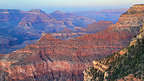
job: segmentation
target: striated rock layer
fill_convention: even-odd
[[[98,61],[93,61],[93,67],[90,67],[83,72],[84,74],[84,81],[143,81],[144,79],[144,66],[143,61],[144,53],[143,49],[144,41],[144,26],[143,26],[140,31],[138,35],[131,41],[129,46],[128,47],[121,50],[106,58],[102,59]]]
[[[15,51],[10,54],[1,56],[0,63],[1,68],[0,69],[3,71],[1,76],[4,76],[7,81],[15,80],[22,81],[29,81],[33,80],[44,81],[50,80],[52,81],[56,80],[61,81],[81,81],[83,80],[83,76],[82,72],[86,67],[87,69],[89,64],[90,66],[93,59],[94,61],[96,58],[100,58],[106,56],[110,53],[112,52],[111,49],[112,48],[116,50],[120,49],[122,46],[121,47],[117,46],[117,44],[113,43],[113,45],[106,47],[108,46],[100,46],[103,45],[96,42],[98,42],[98,38],[97,40],[95,40],[95,34],[91,35],[87,35],[73,39],[69,40],[61,40],[57,39],[50,35],[46,34],[45,34],[35,44],[32,44],[28,46],[23,49]],[[103,39],[100,36],[99,39],[101,39],[106,40],[104,38],[108,38],[107,34]],[[113,40],[120,40],[120,39],[116,37],[117,38],[113,38]],[[124,37],[122,36],[121,38],[125,39],[125,35]],[[101,50],[103,49],[107,50],[105,51]],[[109,41],[110,43],[110,39],[106,41]],[[103,55],[101,54],[102,52],[103,54]],[[105,56],[104,54],[105,52]]]
[[[9,53],[17,49],[23,48],[25,46],[27,42],[32,43],[36,40],[40,38],[42,32],[51,33],[55,33],[63,31],[66,28],[71,29],[72,31],[76,30],[74,29],[78,27],[80,28],[84,28],[88,26],[87,25],[92,23],[96,20],[85,17],[80,16],[76,16],[72,14],[64,13],[59,13],[55,12],[52,14],[48,14],[43,11],[38,9],[34,9],[30,11],[25,11],[10,9],[0,9],[0,30],[3,30],[1,31],[0,32],[0,53]],[[59,18],[61,19],[58,19]]]
[[[90,67],[84,71],[84,81],[143,81],[144,79],[144,66],[143,62],[144,54],[143,48],[144,42],[144,24],[141,28],[141,25],[138,26],[138,23],[134,23],[137,25],[131,27],[132,31],[134,27],[135,28],[140,30],[133,33],[135,34],[136,32],[137,34],[131,41],[128,47],[121,50],[106,58],[102,59],[98,61],[93,61],[93,67]],[[136,17],[140,18],[139,16],[141,15],[142,16],[144,9],[144,5],[135,5],[129,9],[124,15],[127,14],[132,15],[136,15],[138,16],[134,16],[137,21],[137,19]],[[126,29],[124,28],[120,28],[123,30],[127,30],[125,31],[131,30],[127,27]],[[144,23],[142,22],[138,22],[142,24]],[[140,15],[138,15],[139,13]]]
[[[137,16],[132,17],[134,16],[129,17],[129,14],[123,14],[120,18],[119,22],[116,23],[118,24],[113,25],[106,30],[99,32],[95,34],[90,34],[82,36],[68,40],[63,40],[57,39],[52,36],[48,34],[43,34],[43,36],[34,44],[29,45],[22,49],[18,50],[15,51],[7,55],[1,55],[0,60],[0,81],[82,81],[83,79],[83,73],[82,75],[83,70],[87,68],[91,65],[92,65],[92,61],[95,60],[102,58],[111,54],[127,46],[131,38],[139,31],[137,30],[134,31],[138,31],[135,33],[132,32],[134,26],[140,29],[140,28],[143,22],[144,21],[140,21],[143,19],[143,15],[141,15],[143,13],[134,13],[141,16],[139,17],[142,18],[137,20],[133,17],[137,18]],[[125,25],[128,24],[128,23],[130,24],[126,27],[127,29],[126,31],[125,29]],[[101,71],[105,71],[105,66],[104,65],[104,70]],[[125,18],[122,16],[125,15]]]

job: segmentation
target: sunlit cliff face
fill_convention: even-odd
[[[143,67],[143,62],[142,64],[143,59],[142,59],[144,55],[143,52],[144,34],[143,16],[144,12],[143,11],[144,5],[140,4],[142,5],[135,5],[128,10],[127,12],[120,16],[123,18],[128,17],[130,21],[128,21],[129,25],[131,24],[129,23],[133,24],[132,26],[128,27],[129,26],[121,28],[121,30],[125,30],[125,31],[129,30],[131,32],[132,32],[131,30],[135,30],[132,28],[137,28],[136,32],[133,32],[134,33],[138,32],[137,33],[131,40],[130,45],[125,48],[117,52],[116,52],[112,55],[108,57],[102,59],[98,61],[93,61],[93,67],[91,67],[85,70],[84,73],[84,81],[89,81],[93,80],[104,81],[106,80],[111,81],[130,81],[128,80],[135,81],[143,81],[143,68],[140,67]],[[122,24],[122,22],[124,21],[120,20],[121,23],[118,22],[117,24]]]

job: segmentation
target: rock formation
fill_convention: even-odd
[[[47,33],[51,33],[58,38],[63,39],[67,39],[83,35],[89,33],[93,33],[98,32],[106,28],[111,24],[109,22],[109,24],[103,21],[104,22],[99,22],[95,24],[93,24],[92,23],[96,21],[94,19],[82,16],[77,16],[71,13],[65,13],[60,11],[56,11],[50,14],[48,14],[43,11],[38,9],[34,9],[29,11],[16,10],[10,9],[0,9],[0,30],[4,30],[0,32],[0,40],[1,38],[0,45],[0,53],[6,54],[16,50],[17,49],[23,48],[27,44],[35,42],[35,40],[39,39],[40,38],[42,33],[44,32]],[[66,33],[60,32],[67,28],[67,29],[72,30],[72,32]],[[87,28],[88,24],[91,24],[89,28]],[[106,25],[101,25],[104,24]],[[103,27],[98,27],[101,26]],[[96,13],[95,15],[97,15]],[[115,17],[117,17],[116,15]],[[3,41],[4,40],[6,41]]]
[[[87,68],[92,65],[93,60],[97,60],[107,56],[110,55],[116,51],[118,51],[123,48],[127,46],[132,37],[138,33],[139,30],[134,30],[137,31],[136,33],[132,33],[133,27],[137,27],[137,29],[140,29],[142,25],[143,21],[140,21],[143,19],[143,15],[140,14],[139,19],[131,17],[129,17],[129,14],[124,14],[120,17],[122,17],[117,24],[111,26],[107,29],[102,31],[95,34],[88,34],[78,37],[67,40],[61,40],[56,38],[49,34],[43,34],[41,38],[35,43],[29,45],[22,49],[14,51],[12,53],[5,55],[1,55],[0,60],[0,81],[83,81],[83,70]],[[95,64],[103,68],[99,70],[92,69],[92,70],[96,71],[96,74],[100,76],[106,76],[103,78],[96,77],[98,81],[98,79],[107,79],[109,75],[109,72],[107,72],[110,63],[107,64],[107,61],[103,61],[99,63],[94,61]],[[123,29],[127,23],[128,24],[127,28],[128,30]],[[34,11],[32,12],[39,12],[39,10]],[[137,14],[138,15],[140,13],[135,13],[135,15]],[[126,19],[122,16],[125,15]],[[113,62],[113,59],[112,61],[108,61],[109,62]],[[95,68],[100,68],[96,66]],[[90,72],[91,72],[91,68],[90,67]]]
[[[59,18],[61,18],[61,20],[57,19],[55,15],[54,17],[54,14],[48,14],[43,11],[38,9],[34,9],[30,11],[25,11],[9,9],[0,9],[0,30],[2,30],[0,33],[1,36],[0,37],[2,43],[0,43],[0,53],[8,53],[14,50],[22,48],[25,46],[25,42],[29,42],[34,41],[40,38],[42,32],[51,33],[57,33],[63,31],[63,29],[67,28],[72,30],[73,32],[75,29],[75,27],[79,27],[82,28],[87,27],[87,25],[92,23],[96,21],[94,19],[86,18],[88,17],[77,16],[70,14],[70,16],[67,15],[69,14],[63,13],[63,15],[59,15]],[[57,14],[57,15],[61,13],[55,12],[53,12]],[[6,40],[7,41],[2,41],[2,40]],[[80,22],[81,24],[78,23]]]
[[[99,32],[105,30],[106,29],[113,24],[111,21],[98,21],[100,22],[96,22],[88,25],[87,29],[86,27],[86,32],[93,33]]]
[[[139,32],[135,30],[134,34],[137,33],[137,35],[133,38],[128,47],[123,49],[118,52],[117,52],[110,56],[105,58],[98,61],[93,61],[93,67],[91,67],[85,70],[84,73],[84,81],[143,81],[144,79],[143,71],[144,67],[143,62],[144,53],[143,49],[144,37],[144,24],[141,28],[141,24],[142,26],[143,22],[138,22],[139,23],[135,23],[135,26],[127,27],[121,28],[119,29],[128,31],[132,32],[134,28],[135,29],[139,30]],[[136,22],[138,19],[136,18],[138,18],[142,21],[144,20],[141,20],[144,9],[144,5],[135,5],[129,9],[126,13],[124,13],[124,17],[127,13],[132,19],[135,18]],[[129,21],[129,25],[131,23],[132,25],[131,21]],[[121,16],[122,18],[123,16],[123,15]],[[141,19],[140,17],[141,15]]]

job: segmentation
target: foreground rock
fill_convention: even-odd
[[[143,81],[144,79],[144,74],[143,70],[144,65],[143,63],[144,53],[143,49],[144,41],[144,26],[142,27],[139,26],[138,30],[140,28],[139,32],[133,32],[138,34],[133,38],[128,47],[121,50],[108,57],[98,61],[93,61],[93,67],[91,67],[85,70],[84,73],[84,81]],[[135,17],[135,19],[140,18],[139,16],[142,15],[144,10],[144,5],[135,5],[129,9],[125,14],[129,14],[131,16]],[[121,29],[128,30],[130,29],[126,27],[126,29],[124,28]],[[139,15],[135,13],[139,13],[140,15]],[[137,28],[137,26],[134,27]],[[133,29],[133,27],[130,28]]]

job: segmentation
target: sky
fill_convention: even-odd
[[[42,9],[46,11],[62,10],[65,11],[78,11],[95,10],[108,9],[123,8],[127,8],[133,5],[134,4],[144,4],[144,0],[0,0],[0,9],[19,9],[23,10],[36,9]]]

